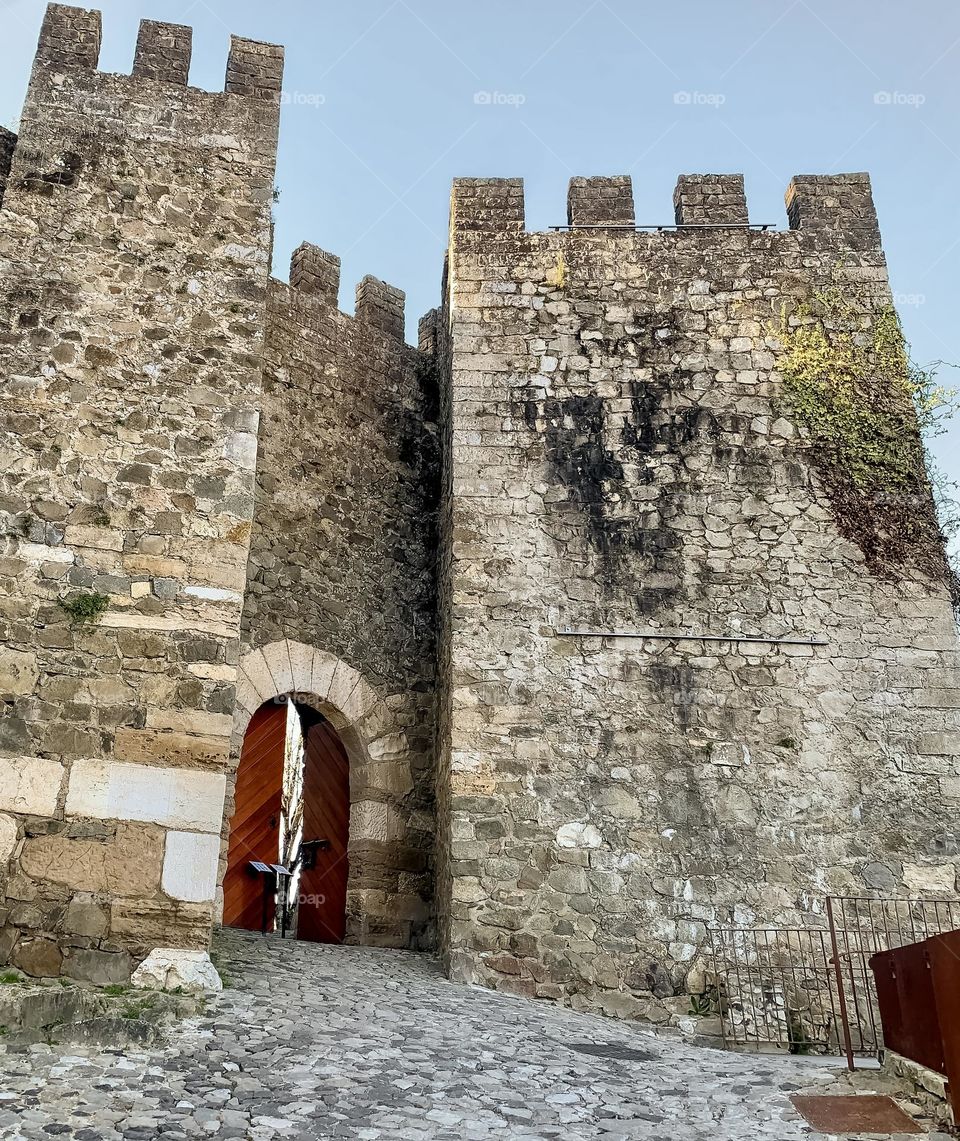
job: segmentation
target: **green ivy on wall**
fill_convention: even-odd
[[[910,567],[932,578],[949,581],[955,603],[960,599],[960,587],[946,557],[944,536],[936,513],[922,432],[935,429],[952,409],[953,393],[937,383],[935,370],[924,370],[913,364],[896,312],[889,304],[867,313],[849,305],[839,283],[782,312],[777,366],[794,413],[809,438],[815,462],[831,498],[843,534],[861,547],[870,569],[887,577],[903,578]]]

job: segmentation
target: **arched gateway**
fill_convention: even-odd
[[[222,837],[218,910],[224,924],[259,929],[263,921],[262,882],[250,868],[251,861],[294,864],[297,935],[315,941],[407,945],[410,940],[409,902],[399,888],[410,857],[405,845],[403,800],[411,785],[407,737],[389,708],[360,673],[341,659],[300,642],[283,639],[246,654],[239,663],[236,711]],[[272,903],[266,925],[273,927]]]

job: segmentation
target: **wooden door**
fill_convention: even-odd
[[[274,864],[279,862],[279,836],[288,707],[285,703],[267,703],[255,713],[246,732],[237,774],[234,814],[231,821],[227,869],[224,880],[224,925],[260,931],[262,919],[263,879],[249,870],[249,862],[253,860]],[[272,928],[274,918],[272,909],[267,921]]]
[[[348,866],[347,852],[350,802],[348,756],[334,727],[314,710],[305,707],[300,710],[304,738],[303,815],[303,842],[297,925],[298,939],[326,943],[341,943],[345,937]]]

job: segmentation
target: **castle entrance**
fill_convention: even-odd
[[[245,734],[236,780],[224,888],[223,926],[274,931],[284,926],[302,940],[340,944],[345,937],[350,799],[348,754],[334,726],[316,710],[286,697],[264,703],[253,715]],[[292,871],[289,879],[269,875],[263,869],[278,864]]]

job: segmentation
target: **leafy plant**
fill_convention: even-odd
[[[57,604],[70,616],[71,625],[77,627],[97,624],[102,616],[109,607],[109,598],[105,595],[95,592],[75,594],[69,599],[60,599]]]
[[[716,986],[707,986],[702,994],[689,994],[690,1006],[689,1014],[700,1016],[715,1016],[720,1014],[721,1010],[719,990]]]

